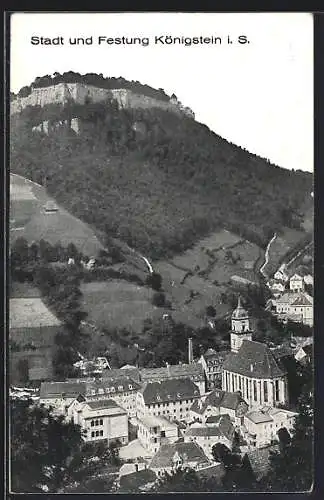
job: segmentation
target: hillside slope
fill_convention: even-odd
[[[51,104],[41,107],[27,107],[11,121],[11,170],[41,183],[46,179],[48,191],[66,210],[98,230],[119,238],[154,259],[167,257],[185,250],[206,235],[220,228],[225,228],[260,246],[265,246],[270,235],[286,226],[296,229],[304,235],[302,206],[312,190],[312,175],[304,172],[293,172],[282,169],[226,141],[192,119],[156,108],[146,109],[120,109],[114,100],[108,100],[101,103],[84,103]],[[46,120],[60,125],[48,135],[34,132],[31,128]],[[78,118],[80,125],[79,136],[68,127],[72,118]]]
[[[10,241],[13,242],[19,237],[25,238],[29,243],[43,239],[54,245],[59,242],[64,246],[68,246],[69,243],[74,243],[78,250],[85,255],[92,256],[96,256],[103,247],[101,243],[91,228],[81,221],[67,212],[64,208],[59,207],[57,212],[50,213],[45,211],[46,204],[53,201],[47,194],[44,188],[20,176],[11,174],[10,177]]]

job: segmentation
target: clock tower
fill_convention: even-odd
[[[238,299],[238,304],[235,310],[233,311],[231,319],[231,331],[230,335],[231,341],[231,352],[238,352],[244,340],[252,340],[252,332],[250,326],[250,321],[248,313],[242,305],[240,295]]]

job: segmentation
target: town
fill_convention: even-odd
[[[149,64],[134,57],[131,62],[151,73],[157,59],[156,80],[134,80],[142,77],[135,71],[132,80],[119,76],[129,52],[150,38],[125,38],[125,43],[133,40],[133,48],[124,49],[115,74],[111,57],[102,73],[80,73],[62,68],[61,60],[51,74],[37,75],[31,83],[25,75],[10,94],[10,204],[8,245],[8,380],[10,473],[10,493],[64,493],[309,492],[313,483],[314,201],[312,159],[304,164],[275,164],[271,150],[287,139],[283,133],[276,140],[273,127],[259,135],[269,140],[269,153],[242,140],[239,146],[231,142],[235,135],[217,135],[220,94],[226,119],[247,131],[250,122],[259,129],[259,116],[246,121],[240,103],[249,104],[242,86],[229,88],[228,103],[218,85],[225,72],[215,70],[214,80],[203,67],[192,76],[193,63],[190,57],[183,84],[166,80],[168,71],[160,72],[160,58],[151,59]],[[96,31],[73,31],[79,51],[87,50],[86,44],[102,59],[102,49],[91,43]],[[51,40],[34,36],[31,45],[62,44],[69,33]],[[179,45],[196,44],[191,33],[168,37]],[[254,77],[245,88],[264,89]],[[291,153],[304,141],[294,141],[284,149]],[[210,124],[203,119],[202,108],[214,116]],[[123,38],[113,38],[112,55]],[[99,37],[102,45],[110,45],[112,38]],[[217,41],[202,32],[201,41]],[[167,51],[166,68],[175,54]],[[138,49],[150,58],[151,50]],[[251,75],[244,67],[244,81]],[[237,92],[244,92],[235,102]],[[239,43],[248,39],[241,35]]]
[[[230,329],[230,350],[219,351],[212,345],[198,358],[194,358],[192,337],[188,339],[187,363],[150,368],[128,365],[115,369],[104,356],[88,362],[83,355],[75,365],[80,371],[80,377],[58,381],[42,380],[42,374],[35,367],[29,370],[29,378],[40,381],[38,388],[11,386],[10,395],[12,400],[30,400],[32,404],[50,409],[54,415],[80,426],[84,443],[102,442],[109,446],[113,443],[119,448],[120,469],[113,476],[113,491],[121,491],[135,481],[139,491],[147,491],[162,477],[178,470],[193,469],[200,478],[216,478],[220,483],[225,473],[223,461],[217,458],[217,446],[224,445],[229,452],[239,443],[240,456],[258,482],[266,473],[269,455],[278,445],[280,431],[291,433],[297,414],[290,397],[291,359],[294,367],[311,365],[313,357],[312,337],[291,337],[281,345],[270,347],[265,343],[255,341],[250,317],[239,294],[236,308],[232,311]],[[313,299],[305,290],[305,284],[311,284],[312,277],[293,274],[290,278],[280,271],[268,285],[274,293],[267,305],[282,322],[290,318],[312,327]],[[32,324],[32,315],[41,314],[44,330],[56,327],[60,322],[44,307],[32,307],[32,300],[20,298],[10,300],[12,310],[23,307],[27,314],[15,317],[13,312],[10,317],[10,336],[17,341],[19,333]]]

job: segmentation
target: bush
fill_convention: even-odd
[[[165,297],[164,293],[160,292],[158,292],[154,294],[152,298],[152,304],[158,307],[164,307],[166,303]]]

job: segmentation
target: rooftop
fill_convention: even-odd
[[[92,410],[98,410],[109,409],[114,408],[119,409],[124,411],[120,406],[116,404],[116,402],[110,399],[102,399],[104,400],[86,401],[85,404]]]
[[[87,388],[86,392],[88,396],[107,393],[115,393],[134,392],[139,390],[140,386],[137,382],[126,376],[119,376],[117,377],[107,377],[87,383]]]
[[[223,408],[236,410],[241,402],[246,404],[239,392],[232,393],[218,389],[214,389],[214,390],[197,401],[195,401],[191,407],[191,410],[197,413],[202,414],[204,413],[208,406],[217,407],[217,408],[221,407]]]
[[[57,398],[62,396],[67,397],[76,397],[80,394],[85,394],[86,390],[86,384],[81,382],[42,382],[40,389],[40,398],[43,399]]]
[[[307,293],[303,291],[298,291],[300,292],[287,292],[285,293],[279,298],[274,302],[277,304],[288,304],[292,306],[302,306],[300,305],[312,306],[313,304],[313,298]]]
[[[257,411],[252,411],[246,414],[246,417],[254,423],[258,424],[261,423],[272,422],[278,418],[289,418],[296,417],[297,413],[287,410],[274,407],[266,406]]]
[[[59,326],[62,324],[51,311],[47,308],[42,299],[38,297],[32,298],[11,298],[9,304],[9,329],[24,328],[36,328],[52,326]]]
[[[262,423],[271,422],[274,420],[273,419],[268,413],[264,413],[260,411],[253,411],[246,414],[245,417],[252,421],[252,422],[257,424]]]
[[[247,377],[260,378],[267,378],[269,379],[282,377],[285,373],[279,364],[278,360],[276,360],[274,355],[266,344],[259,342],[247,340],[244,340],[238,353],[230,352],[227,357],[224,363],[224,370],[242,375]]]
[[[142,381],[153,381],[159,379],[164,379],[182,377],[195,377],[203,379],[204,377],[204,373],[202,365],[199,363],[193,363],[191,364],[187,364],[169,365],[168,367],[152,368],[144,368],[140,370],[140,374]]]
[[[150,464],[150,468],[163,468],[172,467],[174,463],[173,459],[176,453],[183,459],[184,464],[191,462],[202,463],[200,464],[206,463],[208,465],[209,461],[205,454],[200,446],[193,442],[183,443],[179,443],[169,444],[161,446],[157,453],[153,457]]]
[[[234,427],[228,414],[220,415],[215,418],[212,423],[216,425],[210,426],[202,426],[196,427],[192,426],[187,430],[186,435],[193,436],[200,436],[204,437],[213,436],[225,436],[228,440],[232,440],[234,433]]]
[[[142,423],[148,428],[157,427],[166,427],[170,428],[171,427],[176,428],[177,426],[175,423],[171,422],[166,419],[152,415],[144,415],[137,419]]]
[[[197,398],[200,396],[199,388],[188,378],[186,379],[169,379],[159,382],[147,383],[141,390],[144,398],[145,404],[157,403],[161,402],[179,400]]]

